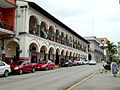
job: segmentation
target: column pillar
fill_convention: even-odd
[[[53,63],[55,63],[56,58],[56,54],[53,54]]]
[[[44,59],[48,60],[48,53],[46,53],[44,57],[46,57]]]

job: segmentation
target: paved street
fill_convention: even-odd
[[[66,90],[66,89],[74,84],[79,81],[88,76],[92,73],[99,70],[101,66],[100,65],[100,64],[96,65],[84,65],[71,67],[57,68],[55,70],[43,71],[38,71],[34,73],[28,73],[21,75],[12,75],[6,78],[0,77],[0,90]]]
[[[97,72],[97,74],[85,81],[81,83],[77,86],[70,90],[120,90],[120,73],[116,75],[118,76],[117,77],[113,77],[111,73],[111,71],[107,71],[105,74],[105,72],[103,73]]]

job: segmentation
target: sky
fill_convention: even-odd
[[[63,23],[73,30],[78,34],[83,37],[88,36],[95,36],[98,38],[106,38],[112,42],[114,42],[117,46],[117,42],[119,42],[120,40],[120,7],[119,0],[27,0],[29,1],[33,1],[56,18]]]

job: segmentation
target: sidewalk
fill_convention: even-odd
[[[104,72],[102,73],[98,72],[92,77],[85,81],[81,83],[77,86],[72,89],[73,90],[120,90],[120,73],[117,74],[117,77],[113,77],[111,73],[111,71],[106,71],[108,72]]]

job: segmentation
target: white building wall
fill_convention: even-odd
[[[41,48],[44,42],[46,44],[48,49],[49,49],[51,43],[54,47],[59,47],[61,51],[63,47],[65,51],[65,54],[67,50],[68,50],[70,54],[70,49],[72,52],[76,52],[76,54],[78,54],[83,55],[87,57],[86,59],[88,59],[88,51],[86,52],[76,49],[60,44],[57,43],[49,40],[44,39],[40,37],[39,37],[29,34],[29,20],[31,15],[34,15],[37,19],[39,23],[39,26],[43,20],[44,21],[46,22],[48,26],[47,27],[48,30],[49,26],[53,26],[55,30],[56,33],[57,28],[60,32],[64,32],[64,36],[66,36],[67,33],[69,40],[71,35],[73,41],[73,37],[76,42],[76,40],[80,41],[80,43],[85,45],[85,46],[89,45],[82,40],[75,36],[71,33],[69,32],[65,29],[60,26],[44,16],[36,11],[30,7],[28,6],[27,2],[25,2],[17,1],[18,8],[17,9],[17,13],[16,26],[16,30],[17,36],[20,40],[20,50],[22,50],[21,54],[20,52],[20,57],[29,57],[29,48],[30,44],[28,44],[32,41],[36,42],[38,46],[38,52],[40,52],[40,46]],[[20,6],[27,6],[27,8],[21,9]],[[23,32],[22,33],[22,34],[19,33]],[[86,48],[87,50],[89,49],[87,48]]]

